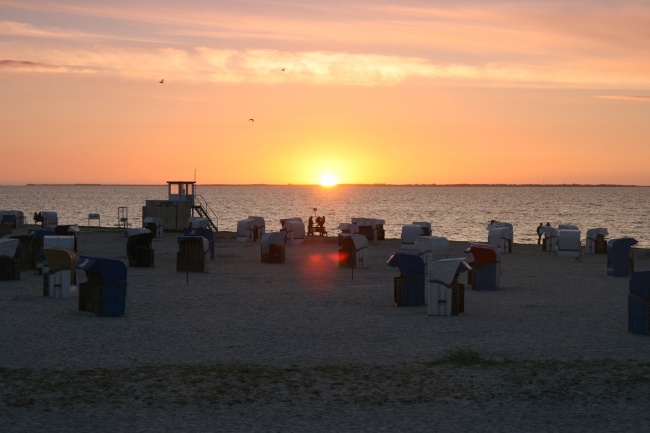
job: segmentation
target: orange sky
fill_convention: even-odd
[[[49,183],[163,184],[168,180],[197,178],[198,183],[318,183],[323,174],[331,173],[342,183],[606,183],[650,185],[650,57],[646,56],[650,33],[650,5],[639,1],[602,2],[584,1],[566,2],[444,1],[307,1],[301,2],[243,1],[118,1],[0,1],[0,139],[3,151],[0,184]]]

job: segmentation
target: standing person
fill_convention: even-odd
[[[541,240],[543,233],[543,223],[540,223],[538,227],[537,228],[538,241],[538,245],[541,244]],[[549,225],[548,222],[547,225]]]

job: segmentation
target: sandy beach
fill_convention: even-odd
[[[396,307],[393,302],[393,279],[400,272],[385,262],[400,245],[398,238],[370,243],[370,263],[367,269],[340,268],[337,264],[337,237],[310,237],[301,245],[287,246],[285,264],[261,263],[259,244],[237,242],[233,233],[220,231],[215,239],[216,255],[207,273],[176,272],[177,233],[167,233],[154,240],[155,268],[128,268],[126,315],[117,318],[101,317],[78,311],[78,298],[56,299],[42,297],[42,276],[23,270],[20,281],[0,281],[0,377],[0,424],[2,432],[227,431],[324,431],[640,431],[650,429],[650,337],[627,332],[628,279],[606,276],[606,255],[584,255],[578,260],[543,252],[540,245],[514,245],[512,254],[501,255],[501,288],[497,291],[465,291],[465,311],[457,316],[429,316],[425,307]],[[78,235],[78,254],[126,260],[126,238],[121,230],[82,228]],[[634,249],[635,270],[650,270],[650,250]],[[468,242],[451,242],[450,257],[467,257]]]

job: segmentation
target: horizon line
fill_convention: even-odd
[[[289,183],[285,184],[265,183],[208,183],[202,184],[194,182],[197,186],[303,186],[328,188],[352,186],[366,186],[370,187],[377,186],[404,187],[507,187],[645,187],[650,185],[620,184],[610,184],[606,183],[592,184],[570,183],[547,184],[525,183],[518,184],[502,183],[451,183],[447,184],[427,183],[394,184],[390,183],[341,183],[330,186],[324,186],[317,183],[309,184],[299,184]],[[0,184],[0,186],[167,186],[164,184],[148,184],[128,183],[124,184],[116,183],[27,183],[25,184]]]

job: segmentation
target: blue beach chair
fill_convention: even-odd
[[[423,259],[417,255],[401,253],[395,253],[387,260],[387,265],[393,267],[398,267],[400,271],[400,277],[394,277],[394,301],[396,306],[421,306],[425,305],[425,269]]]
[[[636,272],[631,275],[629,283],[628,306],[628,331],[636,334],[649,335],[650,331],[649,316],[648,312],[650,308],[650,271],[644,271],[642,272]]]
[[[626,277],[631,275],[634,271],[634,261],[631,247],[639,243],[634,238],[626,237],[621,238],[611,239],[607,244],[607,275],[617,277]]]
[[[92,312],[98,316],[115,317],[123,315],[125,311],[125,306],[127,283],[127,267],[122,261],[114,259],[80,256],[76,267],[85,271],[87,281],[79,284],[79,311]]]

